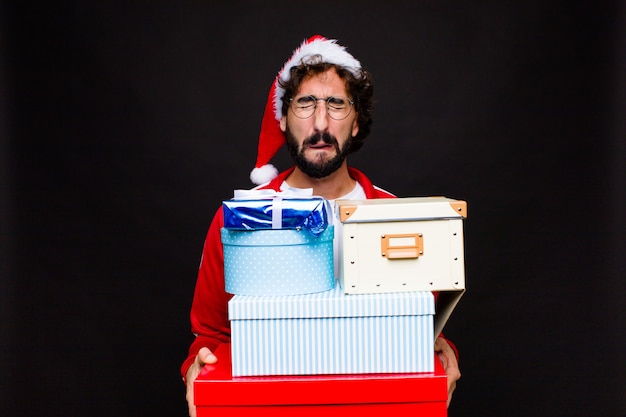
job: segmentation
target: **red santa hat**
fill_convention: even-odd
[[[278,170],[269,162],[272,158],[285,143],[285,137],[280,128],[280,121],[282,117],[282,101],[285,91],[279,85],[277,80],[288,81],[291,68],[307,62],[311,57],[315,57],[315,62],[329,63],[339,65],[346,68],[356,75],[361,68],[360,63],[342,46],[336,43],[335,39],[328,39],[319,35],[315,35],[305,41],[294,51],[292,56],[283,66],[271,86],[262,121],[258,147],[257,161],[254,168],[250,174],[250,178],[253,183],[259,185],[274,179],[278,174]]]

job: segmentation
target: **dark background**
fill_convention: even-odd
[[[195,2],[150,1],[86,2],[77,0],[45,3],[1,2],[0,85],[1,184],[2,192],[0,414],[4,416],[185,416],[187,411],[179,369],[191,340],[188,316],[202,244],[214,209],[236,189],[251,187],[247,176],[254,163],[261,116],[272,79],[299,42],[316,32],[339,40],[375,75],[376,99],[374,128],[367,144],[349,163],[365,171],[375,183],[402,196],[442,195],[468,200],[469,216],[465,224],[467,289],[445,332],[460,348],[462,374],[449,416],[625,416],[624,392],[625,196],[625,93],[626,9],[624,1],[525,1]],[[290,164],[284,151],[274,161],[282,170]]]

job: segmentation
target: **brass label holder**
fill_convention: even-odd
[[[415,233],[411,234],[389,234],[381,235],[381,256],[382,256],[388,259],[415,259],[423,255],[424,251],[423,242],[423,237],[422,233]]]

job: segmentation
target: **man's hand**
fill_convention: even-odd
[[[458,365],[458,362],[454,351],[443,337],[438,337],[435,342],[435,352],[439,358],[446,373],[448,385],[448,394],[447,407],[449,407],[453,393],[456,387],[456,382],[460,379],[461,375]]]
[[[189,413],[189,417],[196,417],[196,408],[194,402],[194,393],[193,386],[195,380],[203,368],[205,364],[213,364],[217,362],[217,358],[208,348],[204,347],[199,351],[193,364],[189,368],[186,374],[186,398],[188,403]]]

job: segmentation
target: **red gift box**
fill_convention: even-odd
[[[215,353],[219,360],[216,365],[206,365],[194,383],[194,394],[198,417],[221,415],[228,416],[283,417],[336,416],[359,412],[363,415],[373,415],[377,413],[398,413],[395,415],[416,415],[438,417],[447,417],[447,377],[439,361],[435,359],[435,372],[429,373],[290,376],[272,376],[232,377],[231,367],[230,344],[219,346]]]

